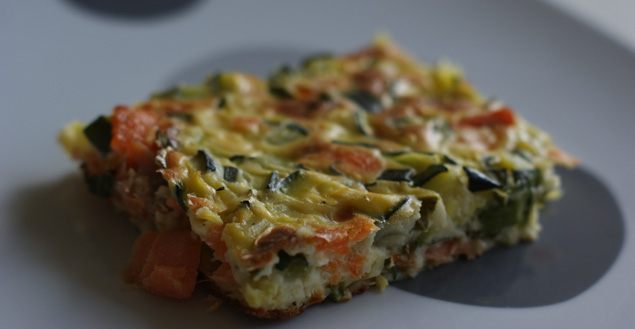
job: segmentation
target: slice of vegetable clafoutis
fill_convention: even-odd
[[[458,68],[444,61],[432,66],[417,63],[387,39],[381,38],[362,50],[341,56],[323,55],[310,57],[296,67],[280,66],[267,81],[244,73],[226,72],[215,74],[202,84],[175,87],[134,106],[117,106],[110,115],[101,116],[90,124],[70,123],[59,136],[69,154],[82,163],[81,168],[89,190],[126,212],[143,233],[136,242],[125,279],[157,295],[185,299],[192,294],[199,274],[217,293],[246,312],[259,317],[290,317],[323,300],[344,301],[374,285],[383,290],[391,281],[415,276],[419,271],[463,257],[474,258],[493,246],[535,239],[539,231],[538,216],[542,204],[559,196],[559,180],[554,171],[554,165],[575,166],[577,160],[556,148],[546,134],[524,121],[510,106],[482,99],[465,79]]]

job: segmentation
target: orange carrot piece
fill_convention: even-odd
[[[459,121],[459,126],[481,127],[486,126],[490,127],[497,126],[510,126],[514,124],[516,120],[513,112],[510,108],[506,107],[505,108],[485,114],[472,117],[464,118]]]
[[[360,277],[363,273],[363,265],[365,260],[364,256],[358,253],[352,253],[348,255],[347,256],[347,263],[346,265],[348,270],[355,278]]]
[[[448,262],[457,256],[463,255],[470,259],[482,253],[482,251],[477,240],[463,240],[456,238],[457,239],[446,240],[431,246],[425,251],[425,258],[427,261],[438,262]]]
[[[343,255],[350,253],[350,245],[354,243],[362,240],[368,236],[373,231],[377,229],[372,219],[363,216],[359,216],[347,221],[344,225],[333,227],[320,227],[315,230],[315,236],[309,239],[314,241],[317,250],[329,250]]]
[[[133,249],[133,253],[129,261],[130,266],[125,270],[125,282],[132,283],[137,281],[137,278],[143,270],[144,266],[146,265],[146,261],[155,242],[158,236],[157,232],[153,232],[149,231],[137,238]]]
[[[456,239],[452,239],[441,242],[431,246],[426,250],[425,255],[426,260],[431,261],[443,262],[451,260],[452,258],[457,252],[459,250],[460,240]]]
[[[141,109],[137,110],[124,106],[119,106],[114,109],[113,122],[111,148],[118,153],[126,155],[128,161],[127,165],[135,169],[139,166],[144,165],[154,160],[153,151],[156,150],[155,139],[155,135],[160,126],[160,117],[155,113],[149,110],[145,110]]]
[[[225,227],[224,225],[210,225],[208,229],[207,234],[204,239],[207,245],[213,249],[213,254],[215,258],[223,262],[225,261],[225,254],[228,249],[225,243],[222,239],[222,234]]]
[[[217,283],[223,283],[236,284],[236,282],[231,269],[231,265],[228,263],[222,263],[216,270],[212,275],[210,278],[213,281]]]
[[[192,235],[191,230],[175,231],[158,232],[150,231],[145,233],[138,238],[135,244],[127,273],[127,280],[139,283],[143,289],[157,295],[179,299],[188,298],[193,292],[196,282],[197,270],[200,259],[201,243],[198,237]]]
[[[294,152],[298,162],[310,168],[325,171],[333,170],[331,166],[334,164],[335,169],[355,179],[366,180],[376,176],[376,174],[383,170],[384,164],[379,158],[375,156],[372,150],[361,146],[341,145],[330,143],[318,142],[300,146]]]

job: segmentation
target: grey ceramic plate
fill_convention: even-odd
[[[152,7],[121,1],[73,0],[47,1],[5,1],[0,4],[0,74],[2,173],[0,220],[0,328],[102,327],[106,328],[267,326],[274,327],[367,327],[518,328],[527,327],[628,328],[635,318],[635,251],[632,247],[635,181],[632,173],[635,112],[635,55],[578,22],[540,2],[492,0],[472,1],[293,1],[155,1]],[[265,75],[274,64],[293,62],[315,51],[344,51],[363,45],[377,31],[386,31],[420,59],[429,60],[445,57],[462,64],[472,81],[487,95],[497,96],[513,106],[521,115],[551,133],[558,144],[584,161],[575,171],[562,171],[566,197],[544,211],[544,231],[539,242],[498,249],[472,262],[460,262],[430,271],[415,279],[398,283],[382,293],[370,291],[344,304],[326,304],[312,307],[299,317],[286,321],[264,321],[247,317],[227,306],[212,314],[205,313],[205,290],[186,301],[172,301],[137,292],[124,291],[120,275],[136,234],[121,215],[85,192],[75,167],[56,144],[56,132],[71,119],[89,121],[120,103],[131,103],[154,91],[178,82],[193,82],[218,69],[241,69]]]

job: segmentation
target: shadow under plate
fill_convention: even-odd
[[[77,7],[102,16],[115,17],[130,19],[143,19],[167,16],[181,11],[200,1],[201,0],[66,0],[66,2]]]

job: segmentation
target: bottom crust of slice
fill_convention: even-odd
[[[307,307],[324,302],[327,298],[322,294],[315,294],[307,301],[300,304],[294,305],[285,309],[281,309],[267,310],[263,308],[254,308],[249,306],[243,301],[232,297],[225,293],[217,286],[212,282],[210,286],[215,295],[220,297],[237,309],[252,316],[265,319],[286,319],[294,317],[301,314]],[[361,294],[370,288],[370,284],[364,285],[351,292],[354,295]],[[349,300],[343,300],[344,302]]]

